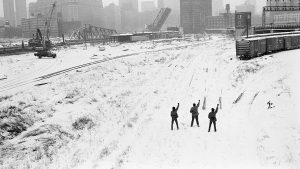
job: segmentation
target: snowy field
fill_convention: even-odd
[[[144,42],[116,45],[105,45],[106,51],[99,51],[99,46],[81,45],[57,50],[58,59],[38,59],[31,54],[5,57],[0,57],[0,169],[21,168],[108,169],[179,169],[183,168],[198,169],[300,169],[300,108],[298,98],[300,98],[300,50],[282,52],[247,61],[240,61],[235,56],[235,43],[233,39],[220,36],[198,40],[190,39],[168,41]],[[217,132],[208,133],[208,112],[218,104],[222,104],[217,117]],[[103,62],[71,71],[39,81],[33,79],[81,64],[103,60]],[[201,100],[199,120],[200,127],[190,127],[191,116],[189,111],[193,103]],[[171,130],[171,108],[179,103],[179,130]],[[274,104],[270,110],[267,105],[269,101]]]

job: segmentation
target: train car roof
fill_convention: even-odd
[[[269,38],[279,37],[294,36],[298,36],[300,35],[300,31],[297,31],[293,32],[289,32],[277,33],[263,34],[255,35],[251,35],[247,38],[248,37],[242,37],[241,41],[242,40],[259,40]]]

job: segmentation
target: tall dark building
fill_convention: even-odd
[[[14,9],[15,7],[14,0],[3,0],[4,17],[5,21],[8,21],[10,25],[10,26],[15,27],[16,25],[16,20],[15,9]]]
[[[138,25],[137,20],[138,22],[138,0],[119,0],[119,4],[121,13],[121,28],[122,32],[131,32],[136,31],[136,29]]]
[[[17,26],[21,25],[21,21],[23,18],[27,18],[27,13],[26,0],[15,0],[16,17],[16,25],[19,25]]]
[[[201,33],[205,31],[205,20],[206,16],[212,16],[212,0],[180,0],[180,24],[183,29],[184,33]]]

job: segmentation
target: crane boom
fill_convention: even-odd
[[[55,1],[52,5],[52,6],[49,13],[50,13],[47,17],[45,23],[45,27],[43,41],[43,46],[46,47],[47,45],[46,46],[46,41],[50,43],[50,26],[53,14],[54,11],[56,6],[56,2]]]
[[[160,31],[160,30],[167,19],[171,12],[171,9],[169,8],[161,8],[161,9],[158,14],[153,23],[152,24],[147,26],[147,29],[150,31]]]

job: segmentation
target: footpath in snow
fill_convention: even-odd
[[[0,95],[0,140],[0,167],[5,168],[80,168],[84,169],[113,168],[131,169],[152,168],[233,169],[237,168],[280,169],[300,169],[300,117],[299,112],[300,83],[299,50],[282,52],[247,61],[240,61],[235,57],[234,40],[229,38],[216,36],[211,39],[162,41],[154,45],[148,42],[136,44],[124,44],[122,48],[131,50],[154,49],[184,45],[190,46],[154,52],[148,52],[107,62],[68,73],[51,80],[45,85],[25,88],[18,92],[12,91]],[[221,108],[217,115],[217,133],[208,133],[208,112],[220,102]],[[201,100],[199,115],[200,127],[190,127],[191,117],[189,111],[193,103]],[[179,130],[171,130],[171,108],[179,103]],[[64,63],[63,58],[71,57],[68,52],[77,53],[76,57],[91,57],[91,50],[76,49],[68,49],[59,62]],[[16,70],[26,69],[26,64],[16,66]],[[273,103],[273,108],[268,109],[267,102]],[[100,52],[95,49],[92,54],[99,56]],[[115,56],[107,50],[106,56]],[[27,63],[36,65],[36,61]]]

